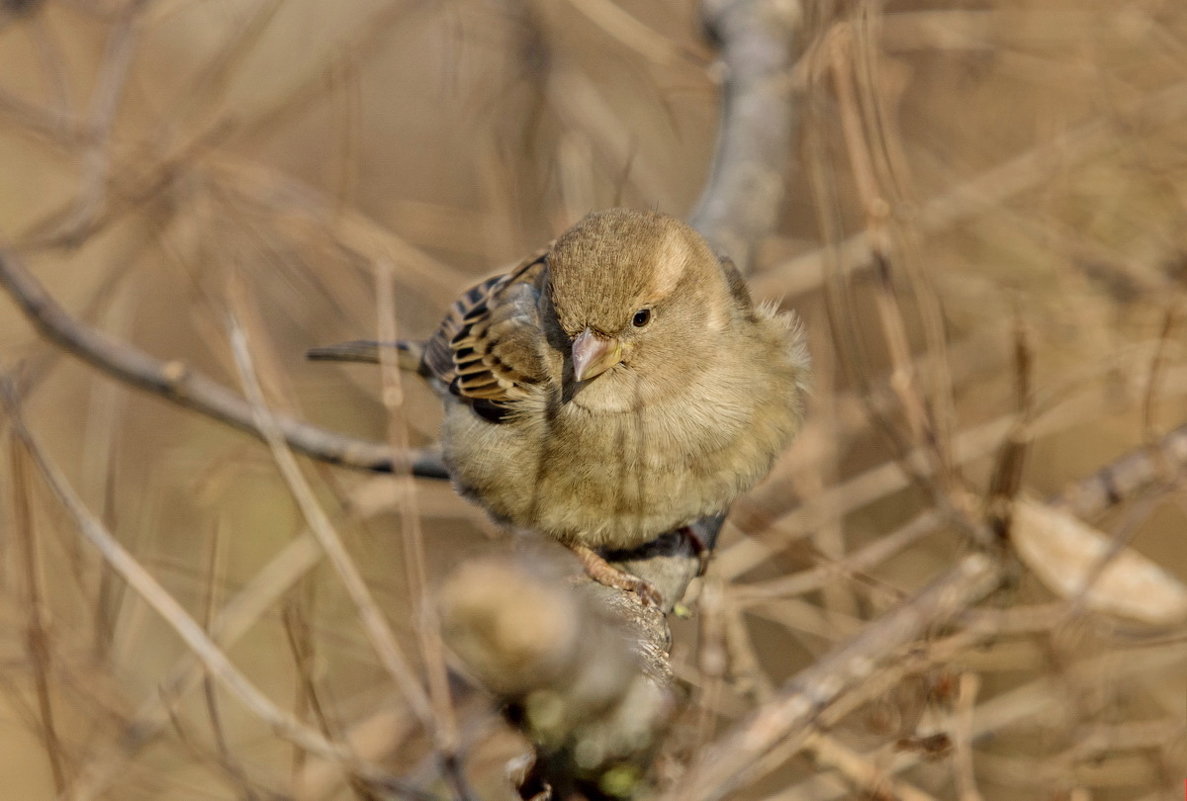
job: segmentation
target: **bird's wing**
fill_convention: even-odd
[[[452,393],[477,405],[502,407],[506,403],[527,397],[532,386],[545,380],[547,373],[542,351],[544,340],[539,318],[538,305],[547,251],[541,251],[507,274],[490,279],[468,290],[451,307],[437,331],[426,345],[423,362],[425,370],[448,386]]]

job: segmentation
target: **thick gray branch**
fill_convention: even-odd
[[[744,274],[751,270],[755,245],[773,230],[784,194],[785,170],[790,155],[793,127],[790,74],[793,58],[793,38],[802,16],[798,0],[704,0],[703,13],[708,33],[720,45],[725,74],[722,115],[711,176],[689,221],[719,249],[731,257]]]

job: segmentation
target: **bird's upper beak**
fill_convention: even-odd
[[[573,340],[571,350],[575,379],[580,382],[591,379],[610,369],[622,360],[622,346],[616,339],[603,337],[587,328]]]

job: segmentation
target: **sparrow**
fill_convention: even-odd
[[[436,386],[443,400],[442,451],[457,491],[481,505],[496,521],[547,535],[574,550],[593,579],[638,594],[646,603],[659,601],[650,584],[607,563],[598,550],[632,549],[707,516],[719,514],[766,475],[801,427],[811,367],[798,317],[752,301],[742,275],[728,258],[718,256],[700,234],[676,218],[659,213],[616,208],[589,214],[542,251],[506,274],[482,282],[459,297],[421,352],[416,368]],[[310,351],[312,358],[376,361],[378,343],[356,342]]]

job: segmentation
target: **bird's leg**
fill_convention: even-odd
[[[581,562],[587,575],[600,584],[635,593],[643,604],[658,607],[662,606],[662,597],[656,588],[645,580],[613,566],[594,550],[585,545],[571,544],[570,548],[577,556]]]
[[[684,526],[676,531],[685,537],[697,558],[699,563],[697,576],[701,576],[705,574],[712,552],[704,538],[691,526]]]

